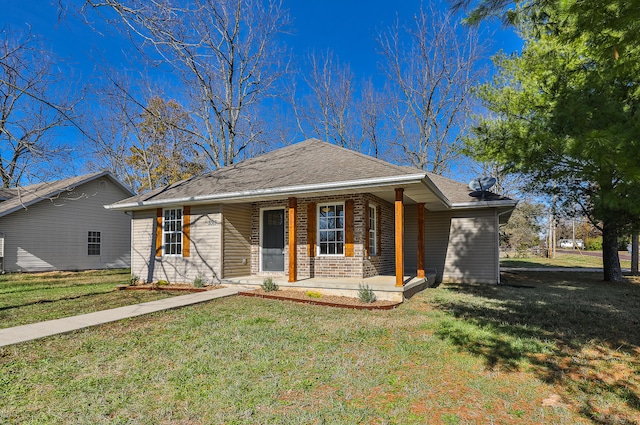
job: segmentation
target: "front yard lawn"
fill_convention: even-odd
[[[640,281],[621,284],[604,284],[596,273],[504,274],[503,285],[445,285],[422,292],[393,311],[347,310],[244,297],[225,298],[204,304],[131,319],[41,340],[0,348],[0,423],[255,424],[610,424],[630,424],[640,422]]]
[[[554,268],[558,267],[575,268],[583,267],[586,268],[602,268],[603,266],[601,257],[582,255],[578,253],[574,254],[557,253],[555,258],[552,259],[544,257],[507,258],[502,258],[499,264],[503,267],[545,268]],[[621,268],[631,268],[631,263],[629,260],[620,260]]]
[[[164,298],[175,295],[175,293],[134,291],[116,291],[116,286],[128,283],[131,272],[127,269],[111,270],[77,272],[15,273],[0,275],[0,328],[5,328],[86,313]]]

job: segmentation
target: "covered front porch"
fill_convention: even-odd
[[[356,297],[360,286],[367,286],[375,292],[377,299],[401,302],[434,283],[436,275],[435,270],[427,270],[424,277],[404,276],[402,286],[396,286],[396,275],[381,275],[365,278],[332,278],[322,277],[304,278],[290,283],[287,276],[275,276],[270,278],[282,289],[290,289],[304,291],[313,290],[329,295]],[[259,287],[267,278],[263,276],[243,276],[223,279],[222,283],[228,285],[234,284]]]

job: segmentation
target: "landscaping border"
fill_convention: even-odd
[[[237,295],[242,296],[253,297],[286,301],[290,301],[314,305],[361,310],[392,310],[399,306],[403,302],[399,302],[395,304],[378,306],[360,305],[355,305],[335,303],[315,300],[294,298],[274,295],[262,294],[251,292],[240,291]]]

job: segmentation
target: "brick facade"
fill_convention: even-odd
[[[318,277],[343,277],[364,278],[382,274],[394,275],[395,271],[394,217],[394,206],[387,202],[371,194],[356,194],[348,196],[331,196],[298,198],[297,231],[297,271],[298,279]],[[251,275],[266,276],[285,276],[288,269],[288,241],[287,198],[281,200],[252,203],[251,249]],[[307,209],[310,202],[321,204],[342,203],[348,199],[354,200],[354,257],[348,257],[341,255],[317,255],[310,257],[308,251],[307,222]],[[260,272],[260,216],[262,210],[280,208],[285,209],[285,220],[284,227],[285,237],[284,260],[284,271],[280,273],[272,272]],[[377,207],[381,226],[380,234],[381,240],[381,249],[377,256],[365,257],[364,246],[366,235],[366,222],[368,218],[368,213],[365,208],[367,202]]]

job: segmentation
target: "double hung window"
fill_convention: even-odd
[[[339,204],[319,205],[318,223],[319,243],[319,251],[320,255],[344,255],[345,229],[345,211],[344,204]]]
[[[163,231],[164,251],[164,255],[173,255],[178,256],[182,255],[182,236],[183,224],[182,220],[183,216],[181,207],[174,209],[165,209],[163,213]]]
[[[377,208],[374,206],[369,206],[368,218],[369,222],[368,228],[369,232],[368,239],[369,237],[369,256],[377,256]]]
[[[88,237],[87,254],[90,256],[97,256],[101,255],[101,232],[97,231],[88,231]]]

